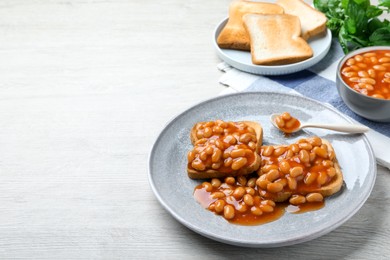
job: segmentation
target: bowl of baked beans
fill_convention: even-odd
[[[338,92],[345,104],[355,113],[363,117],[374,121],[385,122],[390,122],[390,46],[374,46],[372,47],[367,47],[356,50],[348,54],[339,62],[336,79],[336,84]]]

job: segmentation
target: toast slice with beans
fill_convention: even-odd
[[[327,140],[316,137],[301,139],[295,143],[290,145],[262,146],[260,154],[262,158],[262,165],[257,172],[260,177],[256,180],[260,195],[265,198],[270,199],[276,202],[281,202],[289,200],[293,196],[307,196],[309,194],[318,193],[323,197],[328,197],[338,192],[343,187],[343,177],[341,169],[336,157],[334,149],[331,144]]]
[[[261,164],[261,158],[259,154],[262,145],[263,131],[261,125],[255,122],[246,121],[238,122],[227,122],[220,120],[196,123],[191,130],[190,137],[194,147],[187,155],[188,159],[187,170],[188,176],[193,179],[218,178],[245,175],[252,173],[258,170]]]

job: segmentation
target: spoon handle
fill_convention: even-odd
[[[369,128],[365,126],[361,125],[348,124],[346,125],[335,125],[317,124],[305,124],[300,126],[303,128],[308,127],[316,128],[320,128],[332,130],[341,132],[352,133],[363,133],[369,131]]]

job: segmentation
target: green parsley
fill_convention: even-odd
[[[377,6],[371,5],[370,0],[315,0],[313,1],[315,8],[324,13],[328,19],[327,26],[332,32],[334,36],[338,36],[339,41],[344,53],[367,46],[390,46],[390,20],[377,18],[385,12],[390,13],[390,0],[379,0]]]

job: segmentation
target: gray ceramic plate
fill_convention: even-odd
[[[219,48],[217,41],[218,36],[223,28],[227,22],[227,17],[217,26],[214,32],[213,39],[213,43],[219,57],[224,61],[230,65],[240,70],[251,73],[255,74],[266,75],[279,75],[288,74],[300,71],[309,68],[320,61],[327,54],[329,50],[331,45],[332,35],[330,30],[328,28],[325,34],[311,39],[308,42],[313,51],[313,56],[309,59],[299,62],[285,65],[269,66],[253,65],[250,52],[237,50],[223,49]]]
[[[169,122],[159,135],[151,151],[149,158],[149,178],[152,189],[160,203],[180,222],[189,228],[198,233],[215,240],[230,244],[251,247],[275,247],[289,245],[304,242],[321,236],[338,227],[354,215],[364,203],[372,190],[376,176],[376,165],[373,153],[367,138],[363,135],[349,135],[323,130],[306,131],[286,138],[268,122],[271,113],[288,111],[303,121],[327,123],[341,123],[350,122],[343,115],[334,109],[323,104],[304,97],[287,94],[264,92],[248,92],[222,96],[203,102],[185,111]],[[228,223],[223,217],[216,215],[200,206],[193,197],[193,190],[201,181],[192,180],[187,177],[186,169],[187,153],[192,147],[189,136],[191,127],[197,122],[218,119],[235,121],[246,120],[259,121],[264,129],[264,144],[281,144],[293,142],[300,138],[315,135],[329,140],[334,147],[345,178],[345,186],[341,192],[331,197],[327,198],[325,207],[319,210],[301,214],[293,214],[287,213],[279,219],[273,222],[257,226],[241,226]]]

